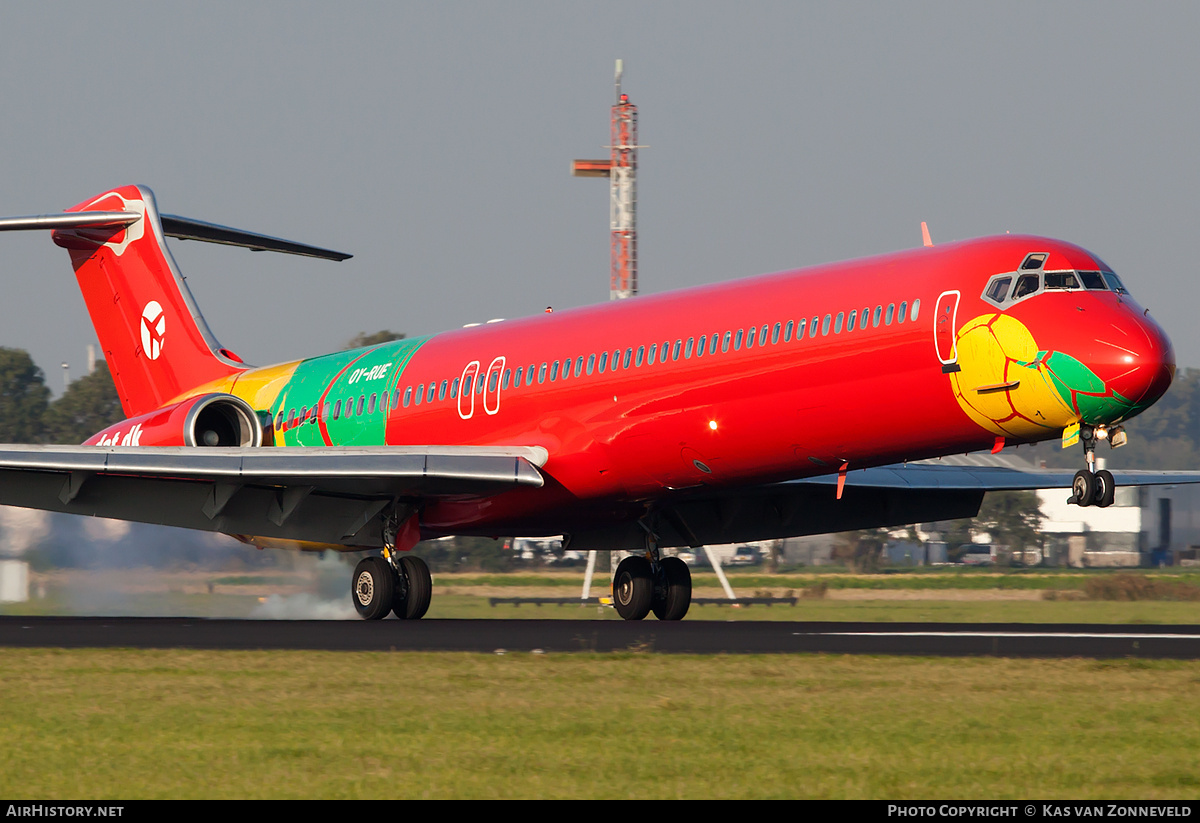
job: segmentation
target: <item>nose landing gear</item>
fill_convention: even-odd
[[[1115,481],[1111,472],[1102,469],[1096,472],[1095,442],[1111,437],[1111,443],[1114,448],[1125,443],[1126,435],[1119,427],[1110,433],[1106,427],[1081,426],[1079,433],[1080,441],[1085,451],[1088,468],[1077,472],[1072,483],[1072,496],[1067,503],[1085,506],[1109,507],[1115,500]]]

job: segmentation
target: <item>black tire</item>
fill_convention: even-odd
[[[432,581],[428,567],[423,560],[418,557],[406,555],[399,560],[400,569],[404,579],[399,584],[405,596],[397,596],[393,604],[393,611],[398,618],[409,620],[419,619],[424,616],[430,605],[432,593]]]
[[[1095,474],[1096,488],[1094,501],[1094,505],[1101,507],[1108,507],[1114,502],[1115,496],[1115,481],[1110,471],[1102,470]]]
[[[390,566],[381,556],[366,557],[357,564],[352,580],[352,600],[357,612],[366,620],[376,620],[384,618],[392,608],[395,591],[395,576]]]
[[[1072,489],[1076,505],[1085,507],[1092,505],[1095,500],[1096,486],[1095,475],[1086,470],[1080,470],[1074,477]]]
[[[645,558],[638,556],[630,556],[621,561],[617,569],[613,583],[613,602],[618,613],[624,620],[642,620],[650,612],[654,589],[654,582],[650,564]]]
[[[654,591],[654,597],[652,603],[652,611],[659,620],[677,621],[685,616],[690,606],[692,589],[690,571],[686,563],[678,557],[667,557],[660,562],[660,577]]]

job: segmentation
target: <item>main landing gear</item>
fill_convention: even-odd
[[[1112,473],[1106,470],[1096,471],[1095,445],[1097,440],[1105,439],[1111,436],[1113,448],[1124,444],[1124,432],[1119,430],[1112,434],[1104,427],[1080,426],[1080,439],[1085,451],[1088,468],[1077,472],[1072,483],[1072,496],[1067,502],[1082,506],[1109,507],[1115,500],[1115,483]],[[1118,434],[1121,438],[1120,444],[1117,441]]]
[[[613,601],[617,612],[624,620],[642,620],[652,611],[659,620],[674,621],[682,619],[690,608],[692,588],[690,572],[685,562],[676,557],[661,557],[655,540],[648,534],[646,554],[627,557],[618,564],[613,583]]]
[[[431,600],[432,582],[428,567],[420,558],[407,555],[397,558],[395,550],[384,549],[384,555],[364,558],[356,566],[352,581],[352,599],[356,610],[364,619],[373,620],[383,619],[391,611],[400,619],[419,619],[427,612]]]

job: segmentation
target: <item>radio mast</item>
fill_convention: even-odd
[[[637,294],[637,264],[636,193],[637,149],[646,147],[637,144],[637,108],[621,90],[623,60],[617,59],[615,73],[615,102],[611,109],[610,142],[610,158],[606,160],[575,160],[572,164],[572,175],[582,177],[607,177],[610,181],[610,299],[623,299]]]

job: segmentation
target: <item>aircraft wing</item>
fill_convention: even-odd
[[[284,540],[372,547],[380,546],[381,514],[396,500],[483,497],[519,487],[540,487],[544,482],[538,467],[546,462],[547,452],[539,447],[233,448],[198,449],[193,447],[84,447],[1,445],[0,450],[0,504]]]
[[[653,529],[661,547],[699,546],[752,541],[976,517],[985,492],[1059,488],[1067,496],[1076,470],[1032,468],[1027,462],[1005,456],[959,455],[945,458],[848,471],[842,499],[836,499],[837,474],[748,487],[717,489],[702,487],[684,491],[656,509]],[[620,548],[635,551],[643,545],[644,535],[630,523],[613,523],[570,534],[565,548],[580,550]],[[1200,471],[1114,471],[1116,487],[1200,483]]]
[[[1076,470],[959,465],[927,461],[848,471],[846,478],[846,488],[874,488],[885,489],[1006,491],[1060,488],[1069,492]],[[1127,470],[1112,472],[1117,486],[1167,485],[1200,483],[1200,471],[1167,471]],[[791,482],[836,487],[837,475],[828,475]]]

